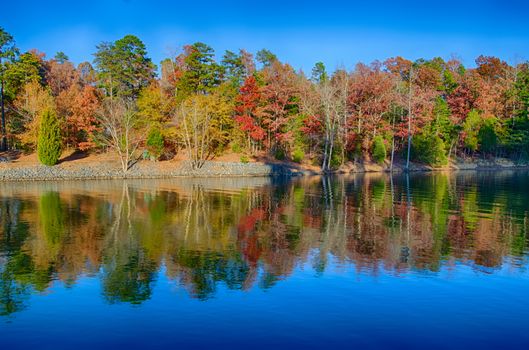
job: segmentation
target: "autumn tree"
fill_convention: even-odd
[[[14,112],[10,124],[10,128],[17,136],[23,146],[33,151],[37,144],[38,132],[41,122],[41,117],[44,111],[54,108],[54,103],[53,98],[49,89],[43,86],[36,80],[32,80],[23,85],[20,92],[12,104],[12,108]]]
[[[256,78],[252,75],[245,79],[244,83],[241,87],[239,93],[236,97],[235,102],[235,120],[240,128],[246,135],[247,146],[252,152],[256,152],[258,148],[262,146],[262,141],[265,139],[266,133],[262,126],[260,111],[260,107],[262,96]]]
[[[24,112],[21,113],[20,102],[26,107],[29,101],[40,94],[32,94],[32,92],[37,92],[37,85],[41,90],[46,90],[44,54],[33,50],[20,55],[16,60],[8,62],[5,66],[3,75],[5,88],[4,103],[7,99],[9,103],[9,122],[6,121],[7,128],[13,136],[15,142],[19,135],[27,130],[31,130],[35,131],[31,140],[34,146],[36,139],[36,131],[38,127],[38,122],[30,126],[26,127],[25,123],[38,120],[39,111],[32,111],[28,114]]]
[[[262,123],[266,132],[266,146],[268,150],[280,154],[288,152],[293,143],[293,133],[290,127],[294,118],[297,113],[299,108],[296,100],[297,86],[296,88],[297,77],[294,71],[290,65],[275,60],[262,71],[264,85],[261,89],[263,99],[262,112]]]
[[[124,173],[127,173],[135,160],[135,154],[137,150],[144,138],[144,134],[140,127],[140,122],[135,104],[125,98],[117,97],[115,98],[108,98],[104,100],[98,114],[98,120],[101,125],[101,130],[98,134],[98,141],[107,147],[113,150],[117,153],[121,164],[121,168]]]
[[[184,47],[184,52],[176,57],[175,61],[165,61],[162,82],[166,86],[174,85],[174,104],[170,103],[173,113],[173,119],[177,126],[177,137],[184,146],[192,163],[193,167],[201,167],[206,158],[222,149],[230,142],[233,125],[232,113],[235,94],[233,90],[233,81],[243,68],[243,58],[228,55],[221,66],[215,61],[213,49],[204,43],[198,42]],[[232,75],[230,81],[224,81],[223,76],[225,69],[229,69],[228,73]],[[190,125],[195,125],[200,128],[193,131]]]
[[[85,151],[96,146],[96,135],[101,129],[97,115],[101,105],[99,93],[92,85],[86,85],[82,87],[74,85],[68,91],[66,96],[69,100],[66,115],[66,123],[67,143],[80,150]]]
[[[507,72],[508,67],[507,63],[503,61],[496,57],[480,55],[475,61],[477,66],[476,70],[479,75],[488,80],[495,80],[503,78]]]
[[[212,134],[211,129],[215,115],[215,111],[211,107],[212,99],[212,95],[205,95],[197,94],[189,97],[180,103],[174,116],[175,121],[179,126],[181,137],[184,143],[187,154],[193,169],[197,169],[203,166],[210,153],[210,146],[212,142]]]
[[[374,62],[370,67],[360,64],[356,67],[349,101],[353,108],[353,113],[352,124],[356,124],[355,133],[362,150],[366,156],[371,149],[373,140],[377,134],[385,132],[389,126],[385,123],[384,117],[388,112],[393,101],[394,83],[392,76],[383,71],[379,62]]]
[[[322,122],[324,135],[322,165],[321,167],[323,171],[327,171],[331,170],[331,163],[334,150],[339,119],[338,114],[338,108],[339,104],[336,99],[337,87],[328,80],[322,80],[321,82],[315,85],[318,98],[319,112],[322,118]]]
[[[326,171],[331,170],[331,163],[334,152],[338,131],[341,102],[339,95],[339,89],[336,83],[336,80],[328,79],[324,64],[320,62],[314,66],[311,82],[305,80],[301,92],[301,111],[318,122],[321,127],[322,141],[320,145],[321,149],[321,170]],[[307,119],[304,126],[307,127]]]
[[[52,94],[55,98],[56,108],[58,115],[62,121],[65,129],[64,134],[66,138],[66,145],[81,150],[86,150],[94,146],[93,137],[93,132],[97,129],[95,115],[96,111],[99,107],[99,100],[97,91],[91,84],[88,75],[93,74],[90,69],[86,64],[80,65],[78,70],[69,60],[65,53],[59,52],[54,59],[47,62],[47,69],[46,80]]]
[[[66,56],[62,56],[57,59],[53,59],[47,62],[46,81],[51,90],[51,91],[54,96],[59,96],[62,92],[67,90],[73,85],[79,82],[79,76],[78,72],[73,64],[69,61],[68,61]]]
[[[182,71],[176,64],[175,59],[167,58],[161,61],[160,66],[161,75],[159,80],[160,86],[167,94],[174,96],[177,92],[176,85],[179,78],[181,77]]]
[[[137,100],[138,112],[139,116],[145,123],[159,127],[163,127],[166,122],[170,119],[170,111],[174,106],[174,104],[170,97],[166,95],[166,94],[157,82],[153,82],[147,87],[142,90]]]
[[[422,133],[429,133],[426,127],[430,125],[434,119],[434,109],[436,99],[442,90],[441,80],[439,72],[430,66],[428,62],[415,62],[411,72],[409,84],[408,111],[408,142],[407,163],[406,168],[409,169],[409,160],[411,153],[411,149],[413,137],[417,134]],[[435,134],[435,143],[443,146],[442,152],[445,159],[444,142]]]
[[[81,85],[94,85],[97,80],[96,73],[96,72],[91,63],[84,61],[86,62],[81,62],[77,67],[76,69],[79,76],[79,78]]]

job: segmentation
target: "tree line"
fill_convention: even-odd
[[[197,169],[207,160],[227,152],[241,153],[241,162],[252,156],[261,155],[321,166],[324,171],[335,169],[349,161],[373,161],[393,165],[397,159],[407,166],[413,161],[439,166],[446,164],[451,158],[480,156],[525,159],[529,154],[529,63],[510,64],[496,57],[478,56],[473,67],[465,67],[456,57],[446,61],[441,58],[410,60],[400,57],[365,64],[360,62],[351,70],[339,67],[331,72],[319,61],[308,75],[279,60],[275,54],[263,48],[254,55],[242,49],[237,52],[226,51],[218,61],[211,46],[199,42],[184,46],[181,53],[163,60],[158,68],[149,57],[144,42],[132,35],[98,45],[92,62],[83,62],[75,66],[62,51],[50,59],[37,50],[20,53],[12,36],[0,28],[0,66],[2,125],[2,149],[20,149],[28,152],[37,151],[41,162],[48,165],[56,164],[64,148],[94,152],[115,151],[118,155],[124,172],[140,157],[156,160],[170,159],[182,151]]]

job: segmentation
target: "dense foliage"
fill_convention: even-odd
[[[325,171],[350,161],[371,160],[382,163],[388,158],[402,161],[407,159],[437,165],[445,164],[453,157],[508,157],[519,159],[529,157],[529,63],[510,65],[497,57],[479,56],[472,67],[465,67],[456,58],[446,61],[439,57],[412,61],[399,57],[369,64],[358,63],[351,71],[340,68],[330,73],[322,62],[316,63],[310,77],[282,62],[270,51],[263,49],[254,56],[246,51],[227,51],[218,61],[212,48],[200,42],[185,46],[180,54],[161,61],[157,78],[157,68],[152,62],[142,41],[133,35],[97,46],[93,63],[85,62],[75,66],[62,51],[50,59],[36,50],[19,54],[12,37],[0,29],[2,53],[1,78],[4,87],[5,129],[2,133],[10,147],[32,151],[37,148],[37,133],[43,109],[54,108],[62,126],[62,145],[81,150],[120,150],[124,171],[140,155],[147,151],[155,158],[170,158],[180,153],[191,159],[194,166],[200,167],[204,161],[229,151],[235,151],[244,157],[267,156],[320,165]]]

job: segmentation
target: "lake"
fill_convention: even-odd
[[[413,174],[393,176],[382,174],[325,177],[281,178],[249,178],[42,182],[0,183],[0,342],[2,349],[33,348],[43,349],[158,348],[257,348],[460,349],[529,349],[529,238],[529,173],[524,171]]]

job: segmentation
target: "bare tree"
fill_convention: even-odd
[[[392,101],[391,106],[392,104],[391,135],[391,146],[390,167],[389,171],[393,173],[394,167],[395,152],[396,142],[396,134],[398,131],[396,127],[396,122],[397,114],[398,112],[399,122],[403,116],[403,107],[406,103],[407,97],[407,88],[405,92],[403,91],[405,88],[403,78],[399,75],[393,75]]]
[[[135,153],[143,138],[143,134],[140,129],[139,119],[134,102],[119,98],[109,98],[104,101],[98,114],[98,118],[102,127],[102,131],[99,135],[100,141],[109,148],[113,149],[118,154],[121,163],[122,171],[126,174],[134,162]]]
[[[338,117],[338,113],[340,102],[337,98],[336,93],[336,87],[331,82],[327,82],[319,86],[318,90],[321,101],[322,112],[324,121],[324,154],[322,166],[322,171],[329,171],[331,167],[331,161],[336,137],[339,118]]]
[[[341,164],[345,164],[346,153],[348,146],[349,120],[351,112],[349,102],[351,79],[345,68],[341,68],[334,73],[333,81],[337,88],[337,97],[339,120],[339,131],[341,142]]]
[[[182,139],[185,145],[187,154],[193,169],[197,169],[203,166],[209,154],[210,147],[212,142],[212,133],[211,129],[213,119],[215,115],[211,99],[215,97],[208,95],[194,95],[184,101],[178,106],[174,115],[174,121],[179,127]]]
[[[323,81],[305,86],[302,90],[301,107],[304,112],[310,115],[316,116],[320,119],[322,126],[323,138],[323,152],[321,169],[325,172],[330,170],[332,156],[338,131],[340,113],[342,109],[342,101],[341,97],[338,93],[340,86],[336,86],[336,81],[330,80],[323,80]]]
[[[407,147],[406,168],[405,166],[406,171],[409,171],[410,155],[411,151],[412,133],[412,127],[413,109],[412,111],[413,106],[412,102],[413,94],[413,66],[411,66],[410,69],[409,78],[408,101],[408,124],[407,143]]]

